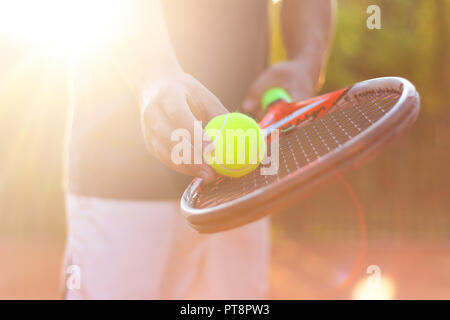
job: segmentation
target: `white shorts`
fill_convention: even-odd
[[[200,234],[188,226],[179,211],[179,203],[170,201],[128,201],[78,196],[69,194],[66,200],[68,227],[68,234],[63,285],[66,299],[261,299],[266,297],[267,290],[270,243],[269,220],[264,219],[240,228],[215,234]]]

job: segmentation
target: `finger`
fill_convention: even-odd
[[[183,128],[187,129],[193,138],[200,137],[198,141],[193,141],[193,144],[197,149],[201,153],[205,146],[198,146],[203,140],[204,135],[203,128],[204,123],[199,118],[194,115],[188,102],[185,93],[180,91],[178,95],[173,94],[166,97],[162,103],[162,109],[172,125],[176,128]],[[206,139],[205,143],[210,143],[212,142]]]
[[[189,106],[186,100],[186,95],[184,91],[180,89],[174,89],[169,93],[165,94],[160,100],[160,108],[170,122],[173,128],[184,128],[188,130],[192,135],[194,132],[195,124],[199,121],[194,115],[191,111]]]
[[[189,105],[188,98],[191,94],[180,91],[178,95],[173,94],[166,96],[162,102],[162,107],[171,124],[178,128],[186,128],[190,133],[193,138],[193,145],[201,155],[202,154],[207,145],[212,143],[204,133],[203,128],[209,120],[208,117],[226,113],[227,111],[214,95],[203,95],[204,99],[201,100],[197,98],[197,103],[191,102]],[[190,108],[201,109],[197,104],[202,103],[209,106],[208,101],[211,101],[211,110],[203,114],[206,121],[202,121],[202,119],[195,116]]]
[[[192,160],[194,153],[199,151],[193,147],[191,143],[187,140],[176,142],[171,141],[170,148],[167,147],[167,143],[162,139],[158,139],[153,142],[153,147],[156,154],[159,160],[166,165],[174,170],[184,174],[202,178],[206,183],[212,182],[215,178],[215,174],[212,168],[205,163],[197,164],[190,163]],[[174,149],[176,144],[182,144],[183,152],[188,152],[189,157],[187,159],[191,160],[186,163],[179,161],[174,157],[179,157],[179,154],[174,154],[174,152],[178,153],[178,149]]]
[[[144,133],[147,149],[159,160],[167,166],[177,171],[185,174],[202,178],[205,182],[211,182],[216,177],[213,171],[206,163],[196,164],[191,163],[195,153],[200,151],[193,147],[190,141],[190,134],[187,135],[183,141],[175,141],[171,138],[177,135],[171,136],[175,132],[170,127],[163,124],[169,121],[166,117],[160,110],[156,109],[154,112],[153,116],[158,118],[159,125],[150,125],[145,128]],[[181,156],[173,154],[175,145],[184,142],[183,151],[188,153],[188,163],[180,163],[175,158],[175,156]],[[201,153],[198,157],[201,159]]]
[[[192,112],[196,117],[198,119],[202,120],[205,124],[215,117],[219,115],[225,114],[229,112],[223,105],[219,99],[210,91],[200,83],[197,84],[190,87],[191,90],[186,95],[188,103]]]
[[[256,119],[261,119],[264,115],[264,113],[260,105],[259,101],[255,101],[255,99],[250,98],[246,98],[243,103],[241,108],[243,112]]]
[[[172,136],[177,129],[182,130],[184,129],[188,131],[189,135],[187,143],[189,143],[191,164],[177,165],[173,167],[174,161],[170,158],[170,166],[179,172],[181,168],[185,173],[201,177],[207,181],[213,180],[215,176],[213,171],[208,164],[203,162],[203,150],[211,141],[203,141],[204,133],[201,124],[192,113],[186,100],[184,93],[180,91],[177,95],[174,91],[160,100],[161,106],[159,109],[162,114],[157,114],[159,119],[164,119],[153,126],[152,131],[158,130],[153,135],[158,137],[158,141],[154,143],[159,146],[154,148],[161,152],[165,148],[167,151],[164,156],[165,161],[169,161],[172,150],[176,143],[172,140]]]
[[[257,120],[261,119],[264,115],[263,109],[259,108],[259,105],[253,102],[251,103],[254,103],[254,107],[247,107],[245,110],[252,110],[250,111],[244,111],[244,108],[242,106],[242,112]],[[250,103],[251,102],[247,102],[247,100],[243,102],[246,103],[248,106]]]
[[[292,101],[302,101],[310,98],[314,96],[315,94],[315,93],[314,89],[305,89],[301,90],[297,89],[292,89],[288,91],[292,99]]]
[[[256,81],[251,87],[248,92],[247,96],[242,105],[242,110],[246,113],[252,115],[258,119],[262,117],[264,113],[261,107],[261,103],[260,103],[262,95],[270,86],[266,80],[267,77],[264,75]]]
[[[258,110],[258,98],[259,94],[256,89],[252,88],[249,92],[247,96],[242,105],[242,110],[246,113],[251,114],[255,114]]]
[[[148,108],[143,112],[141,121],[146,145],[148,150],[153,153],[156,153],[154,146],[155,141],[165,142],[168,146],[170,145],[169,141],[172,130],[168,127],[168,119],[158,106],[153,108]]]

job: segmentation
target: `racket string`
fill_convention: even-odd
[[[281,133],[279,141],[279,167],[276,175],[261,175],[259,168],[245,176],[237,179],[220,177],[220,181],[201,186],[192,192],[187,200],[192,207],[199,208],[206,208],[237,199],[259,189],[267,187],[281,180],[290,173],[295,172],[329,153],[333,152],[380,120],[397,102],[401,93],[397,90],[384,90],[373,90],[350,97],[346,96],[337,103],[330,112],[307,123],[301,124]],[[268,143],[268,154],[272,154],[271,149]]]
[[[334,149],[353,136],[352,134],[347,133],[343,127],[343,123],[350,122],[355,127],[354,134],[361,132],[362,130],[358,123],[365,120],[364,127],[370,126],[374,121],[367,121],[370,120],[369,116],[374,117],[369,113],[364,113],[361,109],[357,108],[361,114],[362,112],[362,116],[351,120],[348,115],[337,117],[331,117],[337,125],[330,125],[326,119],[320,119],[314,122],[314,124],[307,128],[305,128],[305,138],[309,141],[309,135],[313,134],[318,137],[321,143],[316,143],[313,148],[320,150],[319,154],[320,156],[329,152],[332,148]],[[310,161],[310,158],[317,154],[317,152],[310,153],[305,153],[306,160]],[[300,141],[305,139],[298,139],[300,132],[297,136],[297,141],[304,153],[304,149]],[[340,128],[344,134],[335,131],[337,126]],[[328,141],[323,137],[326,136]],[[281,146],[280,150],[285,147]]]

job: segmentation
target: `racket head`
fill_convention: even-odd
[[[205,185],[200,178],[194,179],[185,191],[181,199],[181,210],[190,225],[200,233],[211,233],[223,231],[247,224],[279,211],[297,202],[328,180],[336,175],[355,168],[381,150],[395,138],[401,135],[416,119],[419,113],[420,105],[419,95],[413,85],[405,79],[396,77],[386,77],[364,81],[329,94],[335,100],[324,113],[299,125],[292,125],[289,130],[280,132],[279,141],[280,157],[280,167],[276,175],[262,175],[258,169],[248,175],[237,179],[219,177],[213,182]],[[335,96],[340,91],[340,97]]]

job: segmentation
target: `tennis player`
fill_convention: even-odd
[[[175,165],[170,156],[174,143],[170,138],[173,129],[184,128],[192,131],[194,120],[201,120],[205,124],[214,116],[241,108],[245,112],[257,114],[261,95],[268,87],[279,86],[287,89],[296,101],[314,95],[327,55],[333,26],[333,4],[331,0],[284,0],[282,4],[282,29],[288,60],[269,67],[268,2],[263,0],[229,0],[161,1],[128,0],[124,14],[125,26],[107,51],[99,53],[73,70],[76,81],[74,87],[75,99],[68,139],[67,201],[68,231],[65,274],[65,298],[70,299],[256,299],[265,298],[267,293],[270,242],[269,221],[265,219],[234,230],[210,235],[199,235],[188,226],[179,211],[179,201],[183,191],[194,175],[211,182],[215,174],[207,164]],[[73,276],[80,277],[77,281],[69,283]]]

